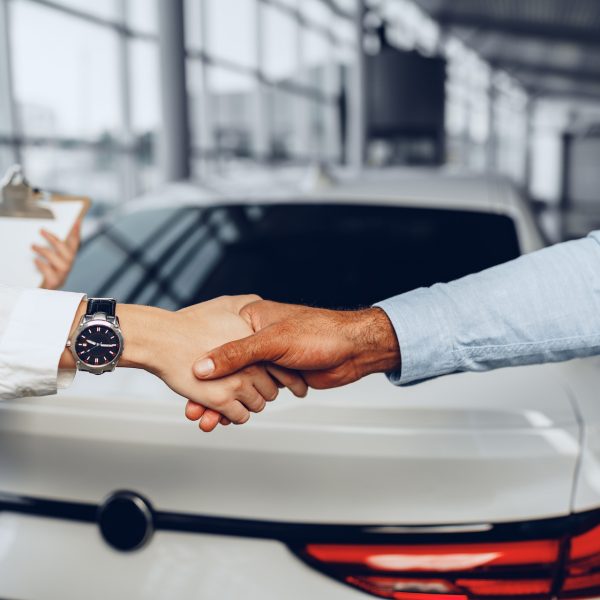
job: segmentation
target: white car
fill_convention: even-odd
[[[80,373],[71,389],[52,398],[26,399],[0,404],[0,598],[13,600],[128,599],[360,600],[370,595],[401,600],[600,598],[600,362],[589,359],[560,364],[517,368],[482,374],[456,374],[406,388],[394,387],[380,374],[344,388],[312,392],[303,400],[285,393],[248,424],[205,434],[183,417],[184,401],[148,374],[124,369],[98,378]],[[86,243],[69,286],[89,293],[171,308],[223,294],[255,292],[272,299],[342,307],[362,306],[415,287],[455,278],[543,247],[525,203],[505,180],[419,170],[369,174],[307,191],[285,184],[204,191],[190,185],[171,186],[124,209]]]

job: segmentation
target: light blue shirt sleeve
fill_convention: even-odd
[[[375,304],[385,311],[392,323],[398,338],[402,360],[401,371],[389,374],[390,380],[397,385],[413,383],[446,374],[463,371],[483,371],[502,367],[567,360],[574,358],[600,354],[600,231],[595,231],[585,238],[560,244],[523,256],[515,260],[446,284],[437,284],[429,288],[420,288]]]

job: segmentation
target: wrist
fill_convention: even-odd
[[[353,317],[349,322],[350,334],[356,351],[355,362],[362,376],[378,372],[389,372],[399,369],[401,365],[401,355],[398,340],[393,326],[386,313],[382,309],[375,307],[352,313]]]
[[[123,353],[118,362],[118,367],[139,368],[154,372],[159,369],[158,358],[161,354],[160,348],[168,336],[168,324],[172,313],[165,310],[146,306],[117,304],[117,315],[124,340]],[[65,348],[61,356],[59,364],[59,369],[75,369],[75,360],[69,348]],[[87,301],[82,301],[79,306],[75,315],[68,338],[71,339],[87,309]]]
[[[118,363],[118,367],[133,368],[140,368],[154,373],[159,369],[158,358],[162,353],[160,349],[168,335],[168,323],[172,313],[162,309],[147,306],[120,304],[117,308],[117,315],[124,340],[123,353]]]

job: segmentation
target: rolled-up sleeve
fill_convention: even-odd
[[[389,374],[390,381],[398,385],[408,384],[459,371],[481,371],[501,367],[557,361],[600,354],[600,232],[596,231],[583,239],[556,245],[467,277],[452,282],[419,289],[376,303],[389,316],[398,338],[402,360],[401,371]]]
[[[58,367],[78,306],[85,295],[75,293],[51,291],[39,289],[21,289],[0,285],[0,400],[28,396],[39,396],[55,394],[57,389],[69,385],[75,374],[71,371],[59,371]]]

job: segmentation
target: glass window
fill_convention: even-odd
[[[311,127],[311,109],[313,102],[304,95],[299,95],[281,88],[272,88],[267,91],[266,98],[269,118],[270,148],[271,157],[275,160],[299,160],[306,161],[310,156],[312,150],[311,143],[312,132]]]
[[[310,22],[322,26],[327,26],[331,25],[331,20],[332,18],[331,11],[327,5],[321,0],[303,0],[300,4],[302,15]]]
[[[193,236],[183,232],[179,260],[168,264],[161,260],[149,264],[145,256],[141,259],[155,270],[152,278],[146,271],[144,287],[139,285],[139,264],[118,254],[107,252],[106,234],[99,236],[85,248],[85,261],[77,261],[73,278],[89,293],[112,296],[117,282],[98,288],[94,259],[103,268],[109,265],[113,272],[122,274],[122,282],[131,282],[129,289],[119,283],[120,298],[128,302],[139,302],[142,296],[148,301],[146,286],[158,278],[163,287],[149,302],[163,306],[176,299],[182,306],[222,295],[245,293],[250,290],[273,300],[304,303],[327,307],[367,306],[380,299],[433,283],[452,280],[512,259],[520,254],[513,220],[505,216],[449,210],[336,204],[235,206],[196,209],[199,220],[212,223],[210,228],[199,227]],[[388,276],[390,272],[402,272],[401,282]],[[131,218],[123,224],[133,223]]]
[[[156,0],[126,0],[126,4],[127,24],[134,30],[153,34],[157,33],[158,17]]]
[[[7,169],[16,162],[16,155],[13,147],[9,145],[0,145],[0,179],[3,177]]]
[[[336,5],[343,10],[351,14],[356,12],[358,9],[358,0],[333,0]]]
[[[202,2],[205,0],[185,0],[184,9],[185,42],[188,49],[201,50],[204,44],[204,39],[202,23],[202,15],[203,9]]]
[[[293,9],[297,9],[299,1],[300,0],[275,0],[275,2],[281,5],[283,5]]]
[[[206,92],[204,81],[204,69],[208,68],[203,62],[198,59],[188,59],[186,63],[189,119],[192,147],[206,149],[213,145],[207,125],[208,102],[209,98]]]
[[[132,169],[135,182],[133,189],[134,193],[150,189],[160,182],[160,169],[158,155],[158,141],[161,117],[161,106],[159,72],[159,60],[157,44],[134,38],[129,44],[130,72],[129,84],[130,88],[130,99],[131,129],[135,151],[132,163],[128,166]]]
[[[130,43],[130,69],[131,127],[135,134],[140,135],[151,134],[155,137],[161,118],[160,80],[159,65],[159,50],[156,43],[133,39]]]
[[[311,155],[323,160],[326,154],[327,140],[327,118],[326,111],[327,105],[319,101],[311,101],[310,106],[310,124],[311,134],[310,138],[311,146]]]
[[[15,96],[23,134],[37,136],[87,138],[112,138],[117,136],[122,124],[119,103],[118,37],[114,31],[81,20],[37,4],[22,1],[11,3],[12,29],[12,61]]]
[[[42,188],[76,194],[90,196],[95,203],[113,203],[121,198],[121,157],[108,143],[105,148],[90,149],[86,148],[66,148],[47,146],[23,146],[21,150],[25,172],[29,180]]]
[[[256,109],[257,81],[252,77],[217,67],[207,67],[209,95],[209,100],[211,111],[211,123],[213,127],[213,146],[223,153],[243,157],[250,157],[254,152],[254,124],[256,120]]]
[[[331,46],[329,40],[319,32],[305,28],[303,32],[304,36],[304,64],[306,76],[306,83],[315,89],[327,94],[328,90],[328,69],[331,65]]]
[[[256,0],[206,0],[206,8],[208,47],[209,52],[215,56],[243,66],[252,67],[257,67],[257,36],[256,25],[257,5]]]
[[[263,66],[266,77],[276,81],[288,81],[297,77],[299,68],[299,39],[299,22],[287,13],[270,5],[262,4],[264,23],[264,51]]]
[[[56,3],[79,11],[83,13],[89,14],[113,21],[118,21],[120,16],[119,5],[119,0],[104,0],[97,2],[91,2],[88,0],[56,0]]]
[[[270,125],[269,129],[271,137],[270,142],[270,151],[272,159],[277,160],[289,160],[296,154],[295,150],[297,145],[294,140],[295,134],[294,120],[295,114],[295,104],[298,100],[297,96],[280,89],[275,88],[267,90],[266,95],[269,110],[268,111],[270,118]]]
[[[347,19],[341,18],[337,18],[335,22],[335,26],[333,30],[334,35],[340,40],[346,43],[351,44],[355,44],[357,39],[356,30],[356,25],[351,21]]]

